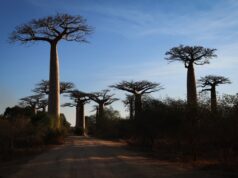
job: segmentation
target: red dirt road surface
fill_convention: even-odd
[[[126,149],[126,144],[114,141],[108,141],[92,138],[82,137],[78,137],[69,137],[64,145],[57,146],[44,153],[37,156],[28,162],[22,165],[18,165],[18,171],[5,177],[16,178],[216,178],[225,177],[227,176],[208,171],[194,170],[183,167],[177,163],[173,163],[164,161],[160,161],[149,157],[142,153],[133,151]]]

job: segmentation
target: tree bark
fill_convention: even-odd
[[[130,119],[133,119],[134,117],[134,107],[132,106],[134,106],[133,102],[133,98],[132,96],[129,100],[129,109],[130,115]]]
[[[79,128],[82,129],[82,135],[85,135],[85,122],[84,107],[84,103],[80,103],[79,116]]]
[[[98,110],[98,116],[96,122],[96,129],[99,131],[100,130],[102,126],[102,122],[104,113],[104,103],[99,103]]]
[[[54,119],[54,127],[57,129],[61,128],[60,127],[60,93],[59,74],[59,64],[57,50],[57,44],[56,42],[52,42],[51,44],[50,57],[50,68],[49,85],[49,89],[48,108],[48,112],[50,116]]]
[[[78,102],[76,108],[76,123],[75,128],[80,130],[80,134],[83,135],[85,135],[85,122],[84,107],[84,103]]]
[[[194,70],[193,63],[191,63],[188,65],[187,74],[187,101],[188,105],[192,107],[196,107],[197,105],[197,96],[196,85],[195,74]]]
[[[75,127],[78,128],[79,128],[80,122],[80,117],[79,119],[80,115],[79,112],[80,114],[80,107],[78,103],[76,106],[76,123]]]
[[[135,94],[135,117],[137,120],[142,110],[142,107],[141,94]]]
[[[213,86],[211,88],[211,110],[212,112],[216,112],[217,110],[217,103],[216,92],[216,88],[217,87]]]

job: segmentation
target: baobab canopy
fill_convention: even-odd
[[[200,65],[209,64],[210,62],[209,60],[217,56],[215,53],[216,49],[207,48],[200,46],[187,46],[179,45],[181,46],[171,48],[171,49],[164,54],[168,57],[164,58],[170,62],[179,61],[184,63],[185,68],[187,68],[187,102],[190,106],[194,106],[193,107],[197,105],[197,100],[196,81],[195,74],[194,65]]]
[[[57,45],[60,40],[74,41],[79,42],[86,42],[85,36],[89,34],[93,29],[86,24],[86,20],[82,17],[78,15],[74,16],[67,14],[61,14],[59,13],[54,16],[50,16],[38,19],[34,19],[27,23],[16,27],[12,33],[9,38],[11,42],[18,42],[25,43],[37,41],[44,41],[50,43],[50,65],[49,86],[48,109],[49,115],[55,119],[55,128],[60,128],[59,120],[60,112],[60,90],[59,67],[59,62],[57,49]]]
[[[54,16],[50,16],[42,18],[36,20],[34,19],[32,20],[28,23],[17,26],[10,36],[10,40],[11,42],[15,42],[17,41],[23,43],[27,43],[31,41],[48,41],[46,42],[58,41],[62,39],[69,41],[73,41],[84,42],[86,41],[85,36],[85,35],[89,34],[92,30],[92,28],[87,25],[86,21],[83,17],[79,15],[75,16],[72,16],[68,14],[63,14],[59,13]]]
[[[179,45],[178,47],[174,47],[172,48],[164,54],[169,57],[164,58],[170,62],[177,61],[185,62],[184,63],[185,67],[187,68],[189,64],[189,63],[193,63],[197,65],[202,65],[211,63],[210,62],[209,60],[214,57],[217,57],[217,55],[213,53],[217,50],[215,49],[205,48],[201,46],[187,46]]]

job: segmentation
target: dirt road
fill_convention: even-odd
[[[160,161],[147,157],[141,153],[131,151],[125,148],[125,144],[118,142],[101,140],[92,138],[80,137],[69,137],[64,145],[58,146],[36,157],[27,163],[19,167],[19,171],[9,176],[11,178],[214,178],[223,177],[208,171],[197,171],[185,168],[182,168],[175,163],[171,163]]]

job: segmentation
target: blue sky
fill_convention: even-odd
[[[74,82],[78,89],[86,92],[99,91],[122,80],[147,80],[161,83],[165,89],[153,94],[154,97],[172,97],[185,99],[186,93],[186,70],[181,63],[173,63],[169,64],[164,60],[165,52],[171,48],[180,44],[189,45],[201,45],[205,47],[216,48],[218,57],[212,60],[210,65],[196,66],[196,79],[208,74],[223,75],[230,78],[232,84],[218,87],[218,91],[220,95],[224,93],[233,94],[238,92],[238,17],[238,1],[234,0],[163,0],[139,0],[135,1],[123,0],[34,0],[2,0],[0,10],[1,31],[0,42],[0,113],[4,111],[7,106],[13,106],[18,103],[19,99],[33,94],[31,91],[36,83],[43,79],[48,79],[49,69],[49,45],[42,42],[31,45],[9,44],[8,37],[17,25],[27,22],[34,18],[39,18],[60,12],[64,12],[74,15],[80,14],[86,18],[89,25],[94,26],[94,33],[87,38],[91,43],[85,44],[61,41],[58,47],[60,63],[60,77],[62,81],[69,81]],[[70,122],[74,124],[75,116],[74,108],[61,108]],[[127,114],[120,101],[111,105],[120,111],[123,116]],[[125,93],[120,91],[112,90],[116,97],[123,99]],[[92,104],[86,106],[86,112],[90,114]],[[66,97],[62,99],[62,103],[67,101]]]

